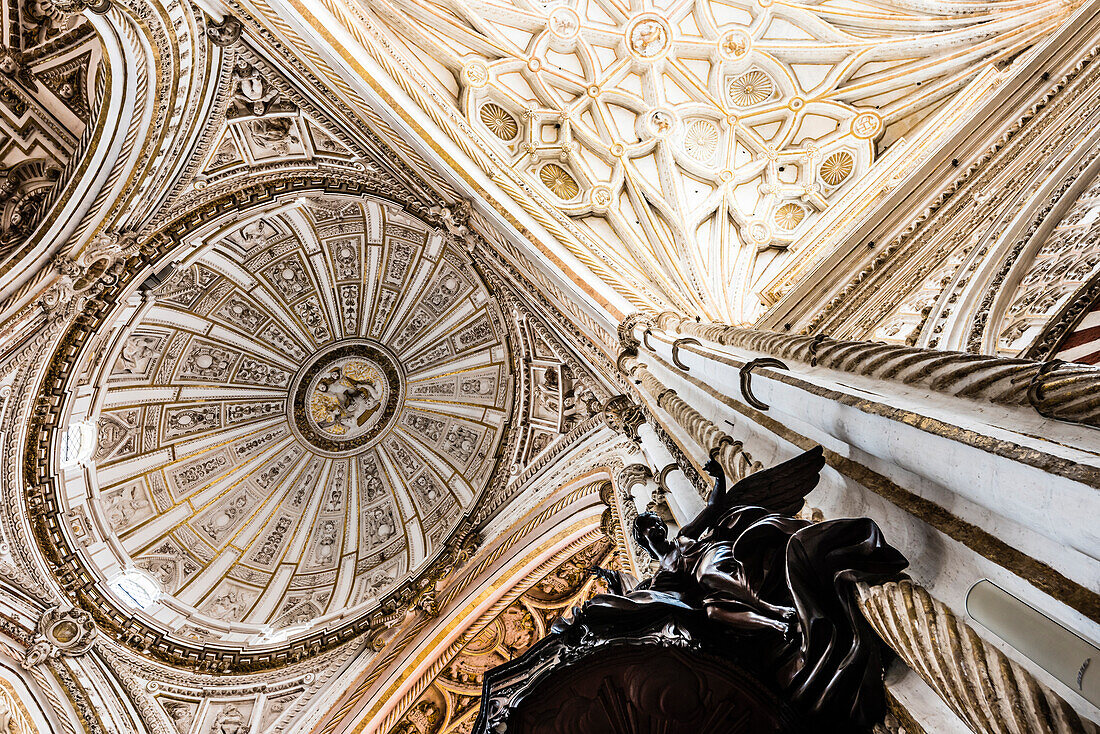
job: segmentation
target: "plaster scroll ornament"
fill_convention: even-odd
[[[231,16],[227,15],[219,21],[215,21],[211,20],[208,24],[206,30],[206,34],[213,44],[222,47],[227,47],[232,45],[239,40],[242,32],[242,25],[239,20]]]
[[[52,261],[53,268],[58,277],[37,302],[52,320],[63,320],[78,312],[85,302],[99,294],[104,288],[117,282],[126,260],[138,252],[140,247],[137,237],[132,233],[111,232],[97,237],[75,258],[65,253],[59,253]]]
[[[51,0],[51,5],[56,11],[67,14],[71,14],[82,13],[86,10],[99,14],[105,14],[111,9],[111,0]]]
[[[21,664],[23,668],[28,670],[49,660],[63,655],[72,657],[81,655],[88,651],[94,643],[96,630],[91,614],[85,610],[78,608],[63,609],[54,606],[44,613],[37,624],[35,633],[26,651]]]
[[[426,106],[449,104],[465,120],[448,131],[455,138],[473,135],[499,170],[532,193],[527,207],[545,210],[569,231],[562,241],[638,308],[675,311],[735,324],[751,321],[762,312],[761,294],[776,271],[797,257],[789,249],[895,145],[926,146],[935,141],[937,113],[952,114],[976,102],[966,85],[984,71],[1011,58],[1056,28],[1081,3],[1043,0],[1025,5],[1005,0],[984,3],[978,13],[964,7],[888,0],[875,6],[835,8],[823,3],[699,0],[665,6],[648,0],[573,0],[562,4],[523,0],[396,0],[381,5],[344,0],[352,12],[404,38],[403,45],[385,43],[403,66],[420,74],[399,80]],[[456,88],[451,97],[423,91]]]

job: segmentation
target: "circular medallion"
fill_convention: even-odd
[[[606,211],[612,201],[613,197],[610,187],[600,185],[596,185],[590,191],[590,200],[593,207],[596,211]]]
[[[358,453],[376,442],[389,428],[403,399],[403,382],[397,361],[384,347],[370,340],[354,339],[337,343],[310,358],[291,383],[290,395],[293,419],[290,424],[295,434],[325,455],[335,456]]]
[[[550,32],[554,37],[564,40],[573,39],[579,35],[580,25],[580,18],[576,11],[570,7],[560,6],[553,9],[549,14],[547,20],[547,25]]]
[[[869,139],[877,136],[883,127],[882,118],[876,113],[872,111],[864,111],[853,118],[851,124],[851,129],[853,136],[862,139]]]
[[[627,47],[632,54],[640,59],[653,60],[658,58],[665,54],[671,43],[671,33],[666,20],[658,15],[647,14],[636,19],[626,30]]]
[[[647,120],[649,134],[655,137],[664,137],[671,132],[675,124],[675,119],[674,114],[669,110],[659,109],[651,112]]]
[[[733,29],[724,33],[718,41],[718,51],[720,56],[725,60],[737,60],[745,57],[750,52],[752,45],[752,40],[750,35],[746,31],[739,29]]]
[[[463,67],[462,73],[463,77],[468,85],[475,88],[480,88],[485,86],[489,80],[489,74],[487,66],[482,62],[478,60],[472,60]]]

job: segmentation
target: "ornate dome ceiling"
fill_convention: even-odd
[[[208,234],[162,283],[132,297],[84,366],[84,386],[73,403],[69,447],[62,447],[61,464],[85,463],[66,473],[68,516],[79,518],[94,571],[120,602],[143,607],[159,628],[180,639],[251,646],[281,643],[377,608],[380,598],[433,559],[491,478],[513,400],[509,349],[502,319],[476,269],[437,232],[395,207],[360,199],[308,198]],[[143,604],[147,578],[154,581],[159,600]]]

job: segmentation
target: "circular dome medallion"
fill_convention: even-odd
[[[293,419],[290,424],[295,434],[325,456],[339,456],[356,454],[372,445],[388,431],[403,400],[404,381],[396,358],[382,345],[367,339],[353,339],[336,343],[307,360],[292,382],[290,388]]]
[[[652,61],[657,59],[664,55],[671,45],[672,33],[667,21],[662,17],[655,14],[645,14],[635,19],[628,27],[626,31],[626,40],[628,51],[636,57],[643,60]]]

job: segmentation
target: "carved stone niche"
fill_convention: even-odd
[[[645,631],[622,630],[623,636],[550,635],[517,659],[489,671],[485,676],[481,707],[472,734],[803,734],[810,731],[828,731],[798,714],[762,675],[724,655],[718,656],[692,631],[669,619]]]

